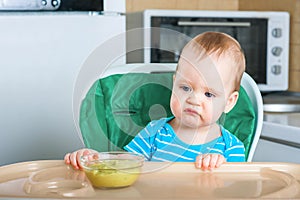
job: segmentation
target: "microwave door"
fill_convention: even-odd
[[[267,51],[267,35],[268,23],[267,19],[261,18],[253,18],[249,19],[241,18],[210,18],[170,17],[163,19],[159,19],[162,17],[152,17],[152,27],[158,27],[173,30],[186,36],[189,40],[199,34],[208,31],[215,31],[227,33],[239,41],[246,57],[247,72],[252,76],[257,83],[266,84],[267,79],[266,76],[267,61],[266,57]],[[166,63],[171,62],[177,62],[182,49],[188,41],[186,40],[182,40],[183,36],[179,34],[171,34],[168,32],[160,31],[159,35],[151,38],[151,46],[154,47],[151,51],[151,62],[162,62]]]

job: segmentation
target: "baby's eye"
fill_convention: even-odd
[[[215,95],[209,92],[205,92],[205,96],[211,98],[211,97],[215,97]]]
[[[190,87],[186,86],[182,86],[180,87],[183,91],[188,92],[190,92],[192,89]]]

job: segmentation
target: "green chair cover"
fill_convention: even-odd
[[[159,73],[155,74],[143,73],[129,73],[127,74],[116,74],[97,80],[89,90],[81,105],[80,114],[80,127],[82,136],[86,147],[94,149],[98,151],[109,151],[120,150],[131,141],[134,136],[152,120],[172,116],[169,106],[169,102],[171,94],[173,77],[173,73]],[[219,121],[227,129],[235,135],[244,143],[246,151],[246,159],[248,154],[255,131],[255,113],[250,100],[244,89],[241,87],[238,101],[232,111],[223,115]]]

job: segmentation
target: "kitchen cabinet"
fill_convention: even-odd
[[[253,161],[258,162],[264,161],[271,162],[289,162],[300,163],[300,156],[299,158],[300,150],[300,113],[264,113],[264,121],[261,136],[256,149],[253,159]]]

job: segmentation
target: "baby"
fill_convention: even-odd
[[[225,162],[240,162],[245,161],[245,151],[243,143],[226,129],[217,123],[223,112],[227,113],[233,108],[237,101],[239,94],[239,89],[242,76],[245,69],[245,58],[242,50],[238,42],[230,36],[226,34],[217,32],[205,32],[192,39],[183,49],[173,79],[173,85],[170,106],[173,117],[152,121],[142,130],[138,134],[129,144],[123,148],[127,151],[143,154],[147,161],[194,162],[196,167],[204,170],[216,168]],[[95,151],[90,149],[82,149],[65,155],[65,162],[72,165],[76,168],[80,169],[79,160],[80,156]]]

